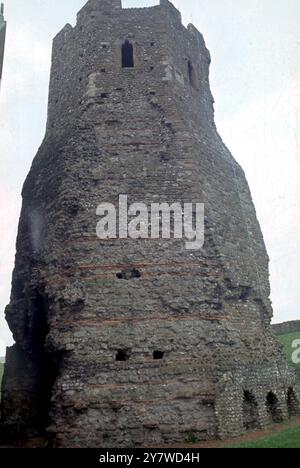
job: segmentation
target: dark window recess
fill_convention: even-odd
[[[153,354],[153,359],[156,360],[161,360],[165,357],[164,356],[165,353],[161,351],[154,351]]]
[[[150,69],[150,71],[153,71],[154,70],[154,66],[151,66]]]
[[[197,89],[197,78],[196,73],[191,61],[189,59],[188,64],[188,73],[189,79],[191,86],[195,89]]]
[[[129,360],[130,356],[130,350],[119,350],[117,353],[116,357],[116,361],[119,362],[125,362]]]
[[[106,93],[101,93],[101,98],[108,98],[108,94]]]
[[[155,42],[151,42],[151,45],[152,47],[155,46]]]
[[[157,94],[156,93],[155,91],[150,91],[150,93],[149,94],[153,96]]]
[[[127,39],[124,44],[122,46],[122,68],[133,68],[134,66],[134,61],[133,46]]]
[[[101,73],[105,73],[106,71],[106,69],[101,69]]]
[[[287,397],[287,401],[288,413],[290,418],[296,416],[298,416],[300,413],[300,407],[298,399],[294,390],[290,387],[288,390]]]
[[[272,392],[269,392],[267,396],[266,403],[267,411],[272,422],[279,423],[281,423],[283,420],[277,396]]]
[[[124,270],[120,272],[116,275],[118,279],[128,280],[133,279],[141,278],[141,276],[142,276],[140,271],[136,269],[131,269],[133,270]]]
[[[259,422],[258,405],[256,400],[254,396],[251,392],[247,391],[244,392],[243,405],[243,423],[246,430],[253,430],[259,427]]]

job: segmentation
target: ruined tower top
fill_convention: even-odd
[[[92,98],[98,100],[106,96],[110,101],[114,100],[118,89],[123,88],[129,95],[133,89],[146,96],[151,86],[157,95],[167,95],[172,100],[181,100],[186,106],[192,121],[202,119],[205,125],[214,125],[213,99],[209,87],[209,72],[210,56],[201,33],[192,25],[184,27],[180,13],[169,0],[160,0],[159,5],[143,8],[122,8],[121,0],[89,0],[78,13],[76,25],[67,24],[54,39],[50,88],[47,133],[68,127],[68,122],[74,121],[74,115],[81,115],[86,105],[90,103]]]
[[[85,5],[79,12],[79,16],[86,14],[97,12],[104,14],[110,14],[117,11],[122,10],[122,0],[89,0]],[[169,0],[160,0],[159,7],[166,7],[176,12],[177,16],[181,19],[181,14],[173,5]]]
[[[111,11],[122,9],[122,1],[120,0],[89,0],[83,8],[82,7],[81,13],[89,13],[97,11],[100,12],[113,12]]]

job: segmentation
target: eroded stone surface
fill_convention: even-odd
[[[47,131],[24,186],[11,301],[5,313],[17,344],[8,350],[2,397],[2,434],[16,437],[21,435],[46,436],[55,447],[135,446],[183,441],[190,432],[199,439],[238,436],[247,429],[269,425],[275,413],[285,420],[289,414],[287,399],[299,410],[299,385],[294,371],[288,367],[270,326],[272,311],[270,300],[268,257],[244,173],[223,143],[214,124],[213,98],[209,86],[210,57],[201,34],[191,25],[186,28],[182,25],[180,13],[166,0],[158,6],[142,9],[121,9],[121,0],[90,0],[79,13],[76,27],[66,26],[54,40]],[[98,240],[95,233],[97,205],[103,201],[117,203],[120,194],[128,194],[130,202],[204,202],[206,211],[205,247],[200,251],[187,251],[182,240]],[[133,45],[135,68],[122,68],[122,46],[126,39]],[[270,391],[278,398],[272,406],[266,404]]]

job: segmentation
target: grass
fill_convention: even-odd
[[[292,354],[293,354],[295,350],[296,349],[292,347],[292,343],[296,340],[300,340],[300,332],[294,332],[296,333],[292,333],[278,336],[279,341],[283,344],[285,352],[286,352],[289,362],[293,367],[297,369],[299,375],[300,377],[300,363],[296,364],[292,362]]]
[[[265,449],[272,448],[300,448],[300,426],[292,429],[288,429],[277,435],[272,436],[265,439],[260,440],[253,442],[247,442],[235,446],[227,447],[228,448],[267,448]]]

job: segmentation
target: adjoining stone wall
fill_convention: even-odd
[[[280,346],[272,333],[268,257],[245,175],[218,135],[214,121],[213,99],[209,85],[210,56],[201,34],[191,25],[186,28],[182,25],[180,13],[166,0],[156,7],[141,9],[122,9],[119,1],[90,0],[79,13],[75,28],[67,25],[54,40],[46,136],[25,182],[11,301],[5,313],[17,344],[9,350],[3,387],[2,410],[2,432],[17,435],[21,432],[46,436],[54,447],[127,447],[183,441],[191,431],[200,439],[239,435],[256,422],[261,428],[270,422],[270,414],[280,413],[283,420],[289,417],[287,394],[294,396],[289,400],[299,402],[299,386],[295,372],[288,367]],[[118,203],[119,194],[128,194],[128,202],[205,202],[205,247],[198,251],[186,251],[184,240],[112,239],[100,242],[96,235],[96,208],[100,202]],[[122,68],[121,51],[126,40],[133,44],[134,68]],[[24,369],[22,374],[15,373],[19,365]]]
[[[272,329],[273,331],[276,335],[280,335],[297,332],[299,331],[300,333],[300,320],[294,320],[296,321],[291,321],[282,323],[280,324],[276,324],[272,325]]]

